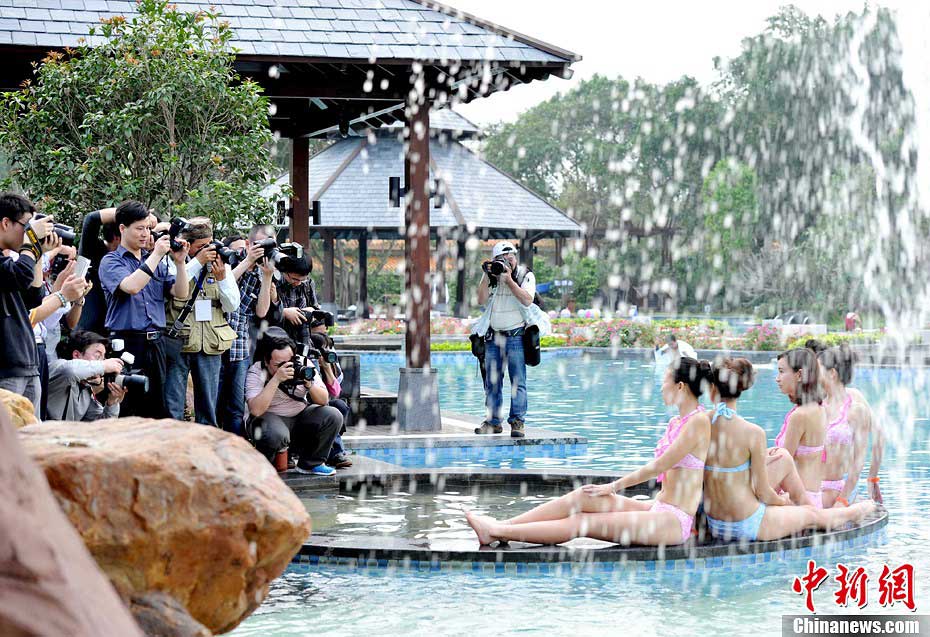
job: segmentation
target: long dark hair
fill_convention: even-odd
[[[733,358],[727,357],[713,364],[712,371],[712,381],[722,399],[732,399],[739,398],[741,394],[753,385],[755,378],[755,371],[751,362],[745,358]]]
[[[837,346],[828,348],[818,353],[818,359],[826,370],[835,370],[841,383],[845,386],[851,383],[853,376],[854,366],[857,361],[857,355],[848,344],[843,343]]]
[[[825,397],[820,384],[819,367],[816,354],[813,350],[806,348],[797,348],[780,353],[777,360],[785,359],[788,365],[796,372],[802,372],[802,379],[798,384],[794,399],[795,404],[800,405],[811,403],[821,403]]]

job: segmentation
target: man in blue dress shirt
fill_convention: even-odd
[[[107,304],[105,326],[109,330],[111,339],[122,339],[126,350],[135,356],[134,367],[150,378],[148,395],[130,391],[123,403],[120,416],[169,417],[164,398],[164,383],[166,374],[165,351],[163,331],[166,326],[165,313],[166,296],[185,299],[189,293],[189,283],[185,265],[188,249],[188,243],[179,239],[180,249],[172,252],[169,237],[165,236],[156,241],[151,252],[143,250],[150,240],[149,211],[144,204],[136,201],[126,201],[117,208],[115,218],[121,233],[120,247],[104,256],[101,262],[99,273]],[[176,267],[176,275],[170,272],[165,256],[170,253]]]

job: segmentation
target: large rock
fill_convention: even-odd
[[[155,592],[165,592],[179,601],[195,619],[217,634],[231,630],[262,603],[271,581],[281,574],[310,533],[310,518],[300,501],[280,479],[270,463],[241,438],[207,426],[174,421],[128,418],[87,423],[48,423],[22,428],[19,435],[28,453],[42,466],[53,492],[100,566],[127,600]]]
[[[18,429],[30,424],[34,424],[38,422],[34,412],[34,406],[27,398],[4,389],[0,389],[0,403],[9,409],[9,415],[13,428]]]
[[[5,408],[0,405],[0,636],[68,635],[74,637],[143,637],[111,584],[98,568],[81,539],[59,508],[41,471],[22,449]]]

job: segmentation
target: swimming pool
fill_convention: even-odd
[[[266,602],[234,635],[353,634],[369,630],[384,634],[434,635],[487,633],[615,634],[619,631],[638,635],[693,634],[708,630],[738,634],[780,631],[780,615],[802,613],[804,601],[789,589],[794,577],[803,574],[804,560],[775,561],[740,571],[683,571],[579,573],[568,576],[536,575],[516,576],[461,572],[436,574],[373,569],[364,574],[336,567],[316,567],[310,573],[291,571],[276,581]],[[584,452],[563,458],[448,459],[449,465],[540,469],[550,467],[625,471],[647,460],[668,416],[659,396],[659,382],[650,364],[640,360],[583,356],[574,350],[545,357],[542,366],[529,370],[529,424],[579,434],[590,440]],[[925,370],[873,368],[858,370],[854,385],[863,390],[887,429],[889,442],[881,475],[883,493],[892,518],[877,544],[832,556],[826,566],[834,576],[836,562],[865,567],[870,577],[870,603],[863,612],[882,612],[877,603],[877,578],[884,563],[893,568],[908,561],[916,568],[918,613],[927,594],[926,574],[930,569],[926,548],[930,525],[926,515],[930,501],[930,398]],[[483,416],[481,382],[470,355],[433,355],[433,364],[439,371],[443,409]],[[773,369],[761,367],[756,385],[741,402],[742,413],[774,435],[789,404],[775,387]],[[364,356],[362,363],[364,385],[395,390],[399,355]],[[831,601],[836,586],[830,581],[814,594],[819,612],[841,612]],[[397,532],[390,522],[366,520],[365,524],[384,524],[385,533]]]

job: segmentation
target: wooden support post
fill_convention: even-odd
[[[407,323],[405,337],[407,369],[429,368],[430,359],[430,300],[429,279],[430,275],[429,162],[429,104],[419,101],[410,104],[408,125],[410,133],[405,158],[406,188],[405,229],[405,279],[406,301],[405,312]]]
[[[564,265],[564,256],[565,238],[561,237],[556,237],[554,241],[555,245],[554,261],[554,265],[560,267]]]
[[[359,234],[358,243],[359,269],[358,280],[358,309],[355,316],[366,319],[370,317],[368,309],[368,231],[364,231]]]
[[[444,231],[440,230],[437,233],[435,252],[436,256],[436,270],[433,277],[433,281],[437,292],[437,305],[441,306],[443,312],[448,312],[448,299],[445,294],[446,284],[445,269],[448,256],[446,248],[446,239]]]
[[[459,237],[456,243],[456,295],[454,311],[455,316],[461,318],[467,317],[468,313],[468,308],[466,302],[466,251],[466,238]]]
[[[533,242],[525,238],[520,241],[519,248],[519,252],[520,262],[528,268],[533,269],[533,261],[534,253]]]
[[[335,304],[334,268],[334,238],[332,232],[328,231],[321,231],[321,235],[323,244],[323,296],[322,303]]]
[[[305,137],[292,138],[292,161],[290,173],[290,184],[293,190],[291,201],[292,215],[290,221],[290,233],[291,241],[299,243],[304,246],[304,250],[309,250],[309,205],[310,201],[309,186],[309,139]]]

